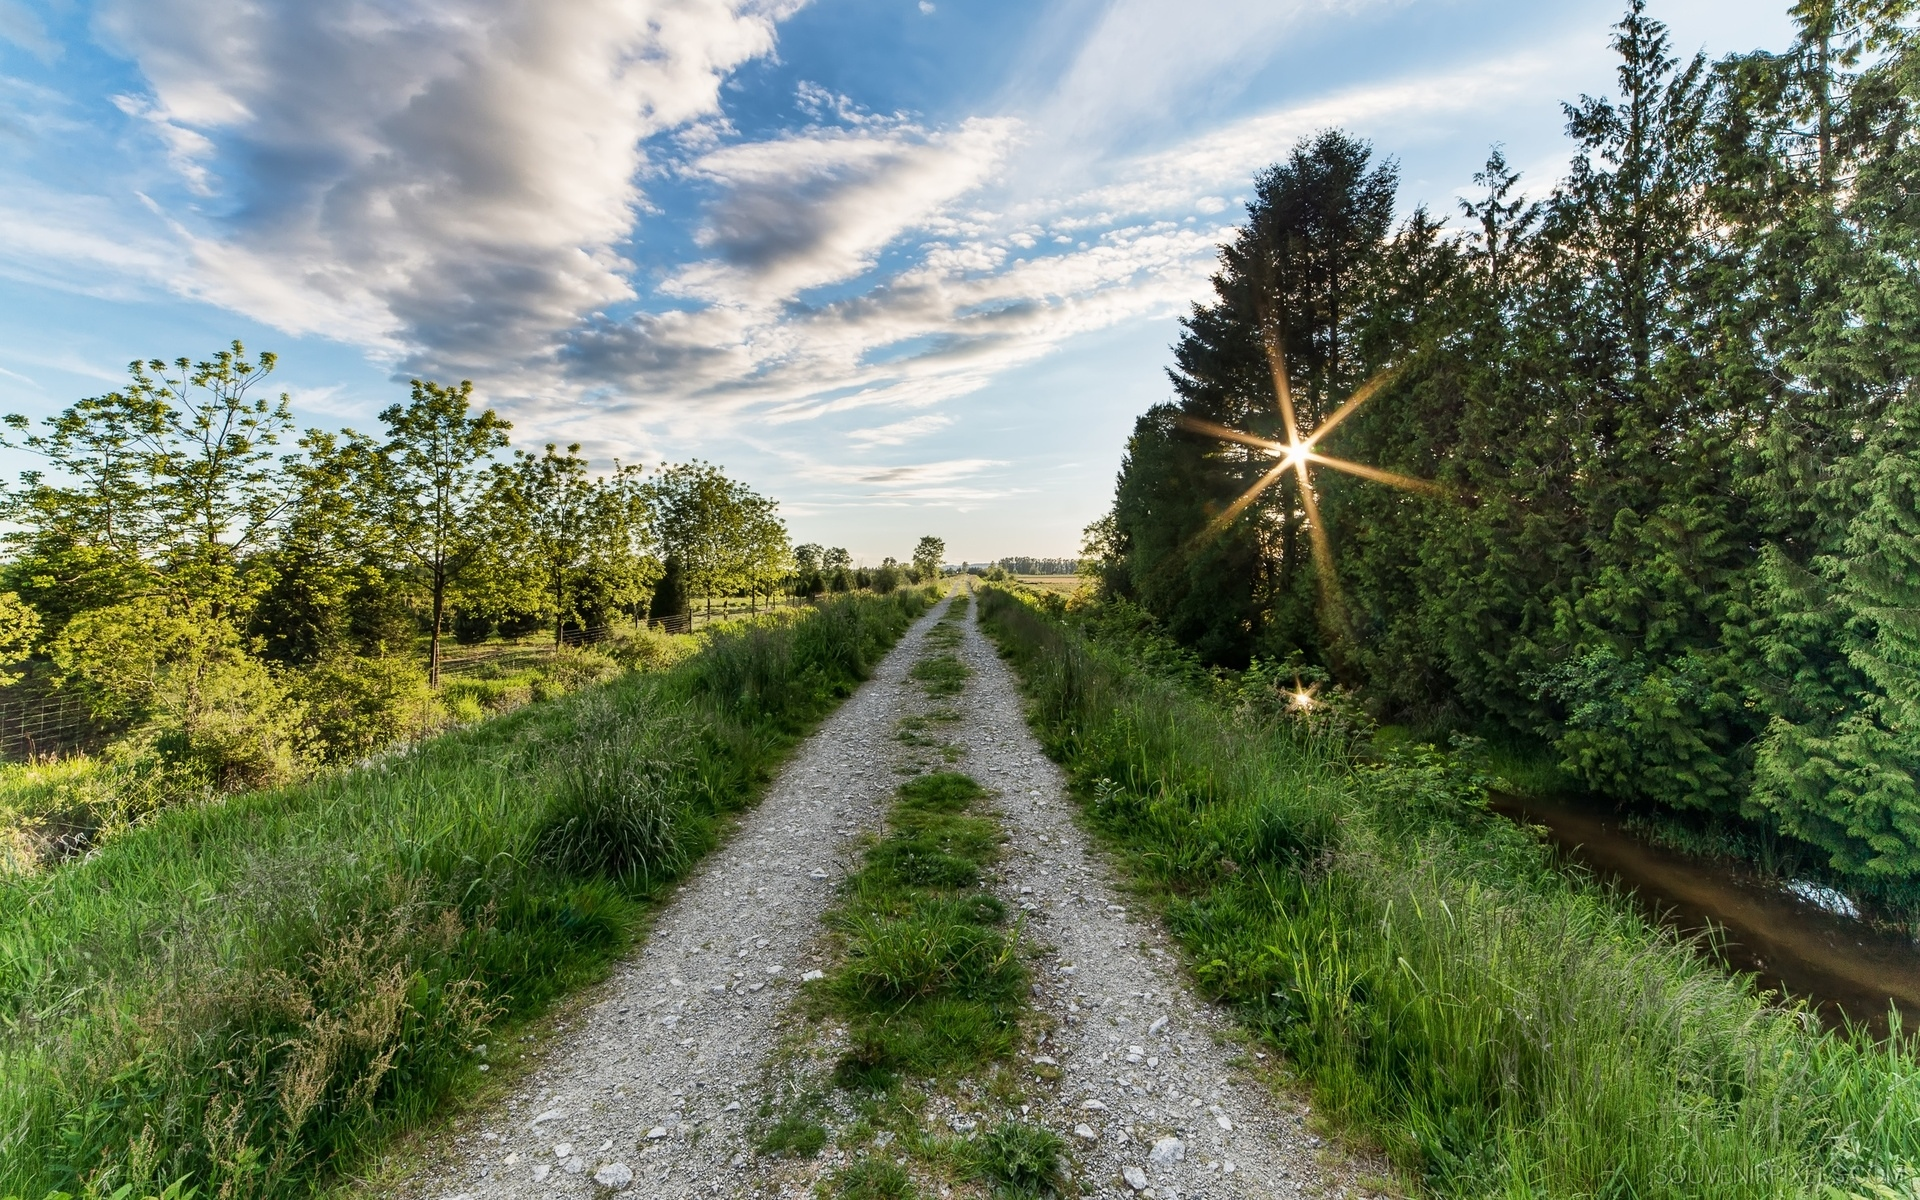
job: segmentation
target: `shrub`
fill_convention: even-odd
[[[274,786],[295,779],[305,767],[306,710],[279,673],[263,661],[236,649],[186,656],[162,665],[150,698],[148,723],[141,733],[167,761],[193,771],[221,791]]]
[[[494,621],[491,616],[478,611],[460,610],[455,613],[450,623],[450,631],[453,638],[458,644],[470,646],[482,643],[493,631]]]
[[[425,671],[399,658],[367,658],[336,651],[292,677],[292,693],[306,714],[306,734],[311,754],[319,760],[332,763],[357,761],[389,742],[414,740],[441,724],[444,711],[429,689]]]
[[[621,636],[600,648],[627,670],[656,671],[669,669],[699,651],[699,642],[693,638],[650,629],[641,629]]]

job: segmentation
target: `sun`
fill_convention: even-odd
[[[1340,605],[1330,543],[1318,507],[1310,467],[1323,466],[1404,490],[1442,496],[1445,489],[1431,482],[1321,453],[1314,447],[1391,380],[1396,370],[1390,366],[1364,383],[1314,429],[1303,433],[1297,419],[1283,347],[1272,322],[1263,320],[1263,345],[1270,367],[1287,440],[1278,441],[1189,416],[1181,416],[1181,424],[1191,431],[1244,445],[1273,457],[1275,463],[1240,496],[1210,522],[1201,537],[1212,537],[1225,529],[1290,470],[1296,475],[1324,603],[1336,611]],[[1313,703],[1309,693],[1303,707]]]

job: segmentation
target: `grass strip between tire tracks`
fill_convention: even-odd
[[[628,947],[651,898],[715,843],[724,816],[753,802],[787,750],[856,686],[929,601],[922,591],[858,597],[714,630],[699,654],[663,673],[637,674],[437,739],[401,756],[307,785],[165,814],[113,841],[87,860],[37,876],[0,877],[0,1195],[186,1195],[259,1198],[309,1192],[435,1107],[483,1067],[473,1053],[493,1026],[522,1019],[601,972]]]
[[[1009,926],[1007,907],[987,886],[988,873],[1000,856],[1002,831],[988,791],[968,775],[941,770],[916,776],[899,787],[883,833],[865,846],[862,862],[825,918],[842,951],[835,967],[808,987],[814,1017],[834,1016],[847,1024],[849,1047],[832,1070],[833,1082],[861,1116],[839,1140],[852,1151],[852,1161],[833,1176],[833,1193],[848,1200],[907,1200],[921,1193],[906,1162],[943,1181],[985,1183],[998,1197],[1021,1198],[1056,1195],[1066,1187],[1065,1145],[1047,1129],[1008,1117],[969,1136],[949,1137],[925,1131],[914,1117],[930,1086],[985,1083],[997,1106],[1017,1105],[1012,1073],[1003,1070],[1020,1047],[1030,981],[1017,928]],[[969,672],[955,654],[971,602],[962,594],[926,637],[928,654],[909,673],[932,699],[953,698],[963,691]],[[807,1112],[822,1110],[819,1096],[804,1096],[772,1125],[760,1143],[763,1153],[811,1156],[828,1142],[828,1130]]]
[[[1278,1046],[1332,1116],[1440,1196],[1749,1197],[1920,1193],[1920,1065],[1909,1037],[1883,1044],[1821,1029],[1805,1008],[1774,1004],[1602,888],[1556,870],[1539,840],[1486,811],[1483,782],[1447,756],[1426,752],[1366,764],[1294,721],[1231,709],[1193,681],[1136,665],[1174,659],[1136,627],[1102,628],[1099,614],[989,588],[981,596],[983,622],[1023,677],[1042,744],[1066,766],[1090,824],[1161,904],[1202,985]]]

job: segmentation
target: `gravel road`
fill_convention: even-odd
[[[898,785],[896,720],[923,701],[906,676],[939,609],[917,621],[861,688],[794,754],[762,799],[664,907],[645,946],[618,967],[593,1000],[554,1042],[547,1059],[498,1109],[451,1131],[429,1165],[399,1190],[423,1198],[583,1197],[621,1187],[650,1198],[731,1195],[754,1174],[749,1135],[764,1054],[775,1042],[798,983],[817,962],[821,914],[856,855],[851,839],[878,824],[883,805]]]
[[[906,678],[938,609],[918,621],[867,682],[797,751],[758,805],[663,908],[647,944],[619,967],[557,1037],[545,1062],[494,1110],[460,1121],[398,1193],[427,1200],[605,1196],[615,1189],[646,1197],[805,1195],[840,1159],[781,1164],[755,1158],[751,1141],[773,1050],[803,1025],[792,1004],[799,982],[825,962],[821,914],[858,855],[857,835],[875,828],[902,774],[927,759],[897,737],[901,717],[927,712],[928,699]],[[1190,993],[1158,924],[1128,911],[1112,872],[1074,823],[1063,777],[1028,730],[1012,674],[971,622],[958,652],[974,673],[944,736],[964,752],[956,766],[998,794],[1012,845],[996,873],[1006,899],[1027,914],[1028,937],[1048,948],[1033,965],[1045,1039],[1029,1046],[1031,1115],[1073,1143],[1075,1181],[1084,1193],[1154,1200],[1360,1194],[1352,1179],[1367,1165],[1334,1154],[1303,1126],[1304,1109],[1265,1083],[1266,1066],[1240,1045],[1231,1022]]]
[[[963,708],[970,717],[959,736],[967,751],[957,766],[1000,795],[1003,824],[1013,842],[1000,870],[1006,897],[1028,915],[1030,936],[1051,948],[1034,966],[1040,992],[1034,1003],[1052,1019],[1052,1031],[1030,1056],[1039,1068],[1026,1089],[1035,1102],[1033,1116],[1076,1145],[1076,1178],[1087,1195],[1147,1195],[1161,1200],[1360,1194],[1355,1178],[1383,1167],[1331,1152],[1305,1125],[1306,1106],[1270,1085],[1264,1054],[1250,1047],[1225,1013],[1194,996],[1177,964],[1173,944],[1157,922],[1131,911],[1113,870],[1074,822],[1064,774],[1046,756],[1025,721],[1015,678],[975,625],[959,651],[974,675]]]

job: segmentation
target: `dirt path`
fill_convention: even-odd
[[[927,757],[898,737],[901,719],[928,711],[927,697],[907,677],[938,610],[917,623],[866,684],[798,751],[762,801],[663,909],[652,935],[555,1040],[550,1056],[502,1105],[448,1133],[437,1160],[399,1191],[426,1200],[596,1196],[618,1189],[649,1197],[802,1195],[843,1161],[834,1152],[806,1165],[757,1159],[752,1140],[774,1047],[806,1031],[791,1001],[825,950],[820,916],[903,775]],[[1237,1045],[1231,1023],[1189,993],[1161,930],[1127,912],[1111,874],[1072,820],[1064,780],[1027,729],[1011,673],[971,623],[958,653],[973,673],[946,738],[962,755],[955,765],[998,793],[1012,845],[997,874],[1006,900],[1028,913],[1028,936],[1049,948],[1035,964],[1035,1004],[1050,1032],[1028,1052],[1036,1072],[1026,1087],[1032,1115],[1073,1143],[1075,1181],[1083,1194],[1146,1195],[1152,1200],[1350,1194],[1353,1165],[1332,1165],[1296,1109],[1260,1080],[1261,1064]]]
[[[1052,947],[1035,965],[1039,1007],[1055,1025],[1037,1053],[1030,1095],[1044,1098],[1032,1115],[1076,1144],[1076,1177],[1086,1194],[1147,1193],[1159,1199],[1358,1194],[1355,1180],[1374,1165],[1339,1159],[1305,1125],[1306,1108],[1264,1082],[1270,1059],[1247,1046],[1225,1013],[1194,996],[1177,964],[1173,944],[1157,922],[1132,914],[1114,884],[1115,874],[1074,821],[1064,774],[1045,754],[1026,723],[1013,674],[977,627],[970,628],[960,656],[974,673],[965,704],[970,719],[959,736],[968,750],[957,766],[999,794],[1012,845],[1002,870],[1006,897],[1028,913],[1032,937]]]
[[[644,947],[622,965],[553,1043],[546,1061],[498,1109],[451,1132],[436,1162],[400,1190],[418,1197],[582,1197],[621,1187],[651,1198],[730,1195],[752,1174],[751,1128],[763,1055],[774,1042],[797,985],[814,965],[822,912],[851,859],[853,836],[878,822],[881,806],[897,786],[895,721],[920,695],[905,677],[938,610],[917,622],[863,686],[796,752],[761,801],[664,907]]]

